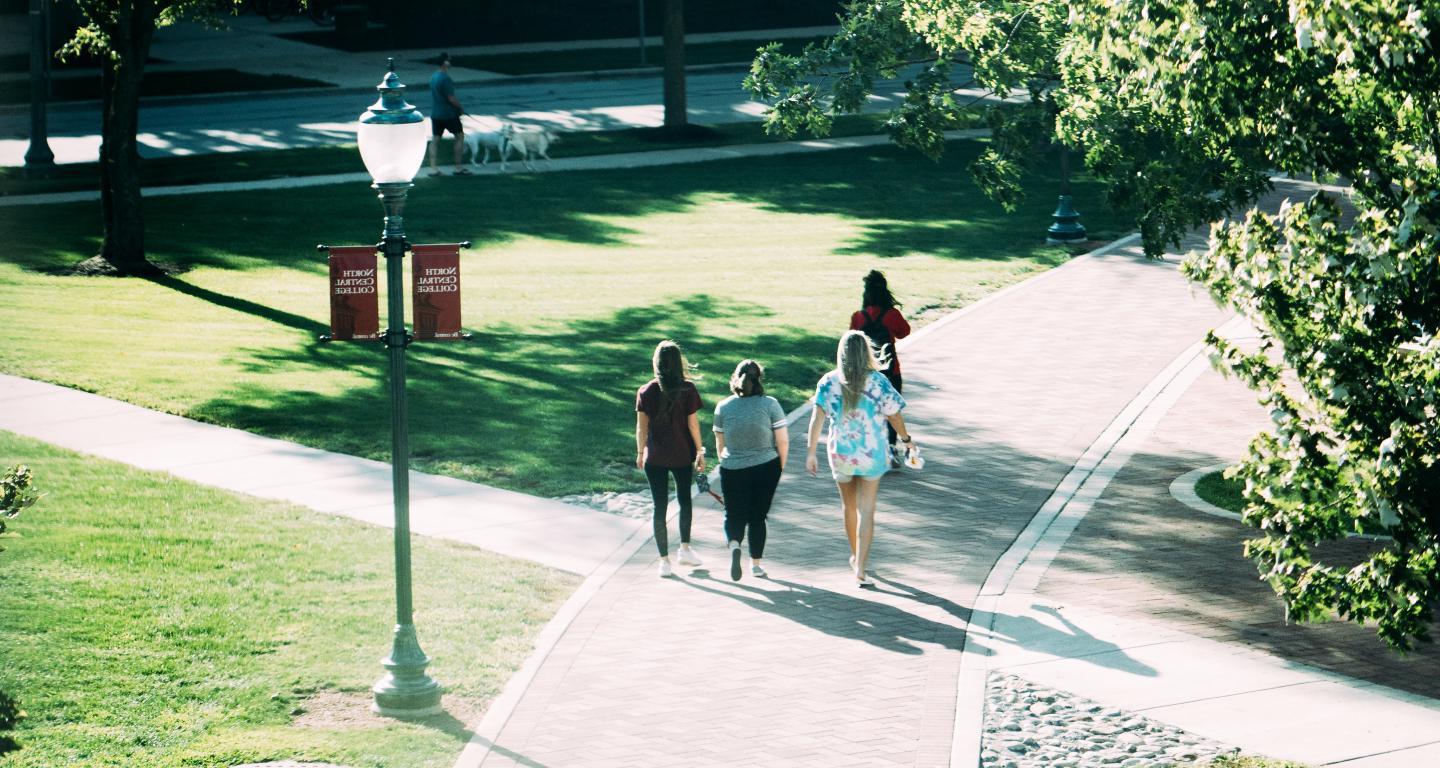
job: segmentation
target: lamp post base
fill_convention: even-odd
[[[393,691],[382,693],[381,687],[387,685],[391,682],[388,678],[378,683],[372,690],[375,698],[371,710],[382,716],[400,719],[417,719],[441,714],[445,711],[439,702],[440,692],[438,683],[435,684],[433,692],[418,692],[401,694]]]
[[[28,164],[23,167],[22,172],[24,178],[31,179],[36,179],[49,178],[54,174],[57,167],[54,163],[49,164]]]
[[[1047,230],[1047,244],[1068,244],[1082,242],[1087,239],[1087,233],[1083,225],[1079,224],[1080,214],[1074,209],[1070,195],[1059,195],[1057,208],[1052,215],[1054,222]]]
[[[373,710],[381,715],[405,718],[424,717],[442,712],[441,702],[442,686],[425,672],[429,659],[420,648],[413,625],[397,625],[390,657],[381,661],[387,672],[371,689],[374,696]]]

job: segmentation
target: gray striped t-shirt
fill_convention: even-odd
[[[721,401],[716,408],[712,431],[725,435],[725,449],[720,458],[721,467],[727,469],[740,469],[760,465],[777,458],[774,430],[785,425],[785,412],[776,399],[767,395],[743,397],[733,395]]]

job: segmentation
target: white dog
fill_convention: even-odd
[[[502,172],[506,170],[508,157],[511,151],[511,138],[515,131],[514,125],[502,122],[497,130],[481,130],[481,125],[472,119],[465,127],[464,135],[465,147],[471,164],[476,166],[488,164],[492,150],[498,155]]]
[[[519,155],[526,168],[534,170],[533,159],[538,156],[550,161],[548,154],[548,146],[559,141],[558,135],[539,127],[516,127],[508,138],[507,146],[514,149]]]

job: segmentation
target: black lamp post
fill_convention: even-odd
[[[23,172],[27,177],[44,176],[52,172],[55,166],[53,153],[48,145],[47,108],[50,85],[50,60],[47,0],[29,0],[29,14],[31,38],[30,57],[30,90],[31,112],[30,143],[24,158]]]
[[[645,0],[638,0],[638,37],[640,62],[641,66],[647,66],[646,34],[645,13]]]
[[[1052,215],[1054,221],[1048,229],[1046,243],[1051,244],[1066,244],[1082,242],[1088,238],[1084,226],[1079,223],[1080,215],[1073,207],[1070,186],[1070,152],[1069,147],[1061,144],[1060,152],[1061,188],[1056,210]]]
[[[402,225],[405,199],[425,156],[429,132],[423,116],[403,98],[403,89],[391,58],[389,71],[377,89],[381,97],[360,118],[356,136],[362,157],[385,211],[383,251],[385,257],[388,299],[388,326],[384,337],[389,356],[392,438],[392,473],[396,575],[396,621],[390,655],[381,661],[387,673],[372,687],[375,711],[386,715],[414,717],[440,713],[441,685],[425,673],[430,660],[420,648],[413,621],[408,493],[409,450],[405,352],[410,339],[404,323],[403,259],[408,246]]]

